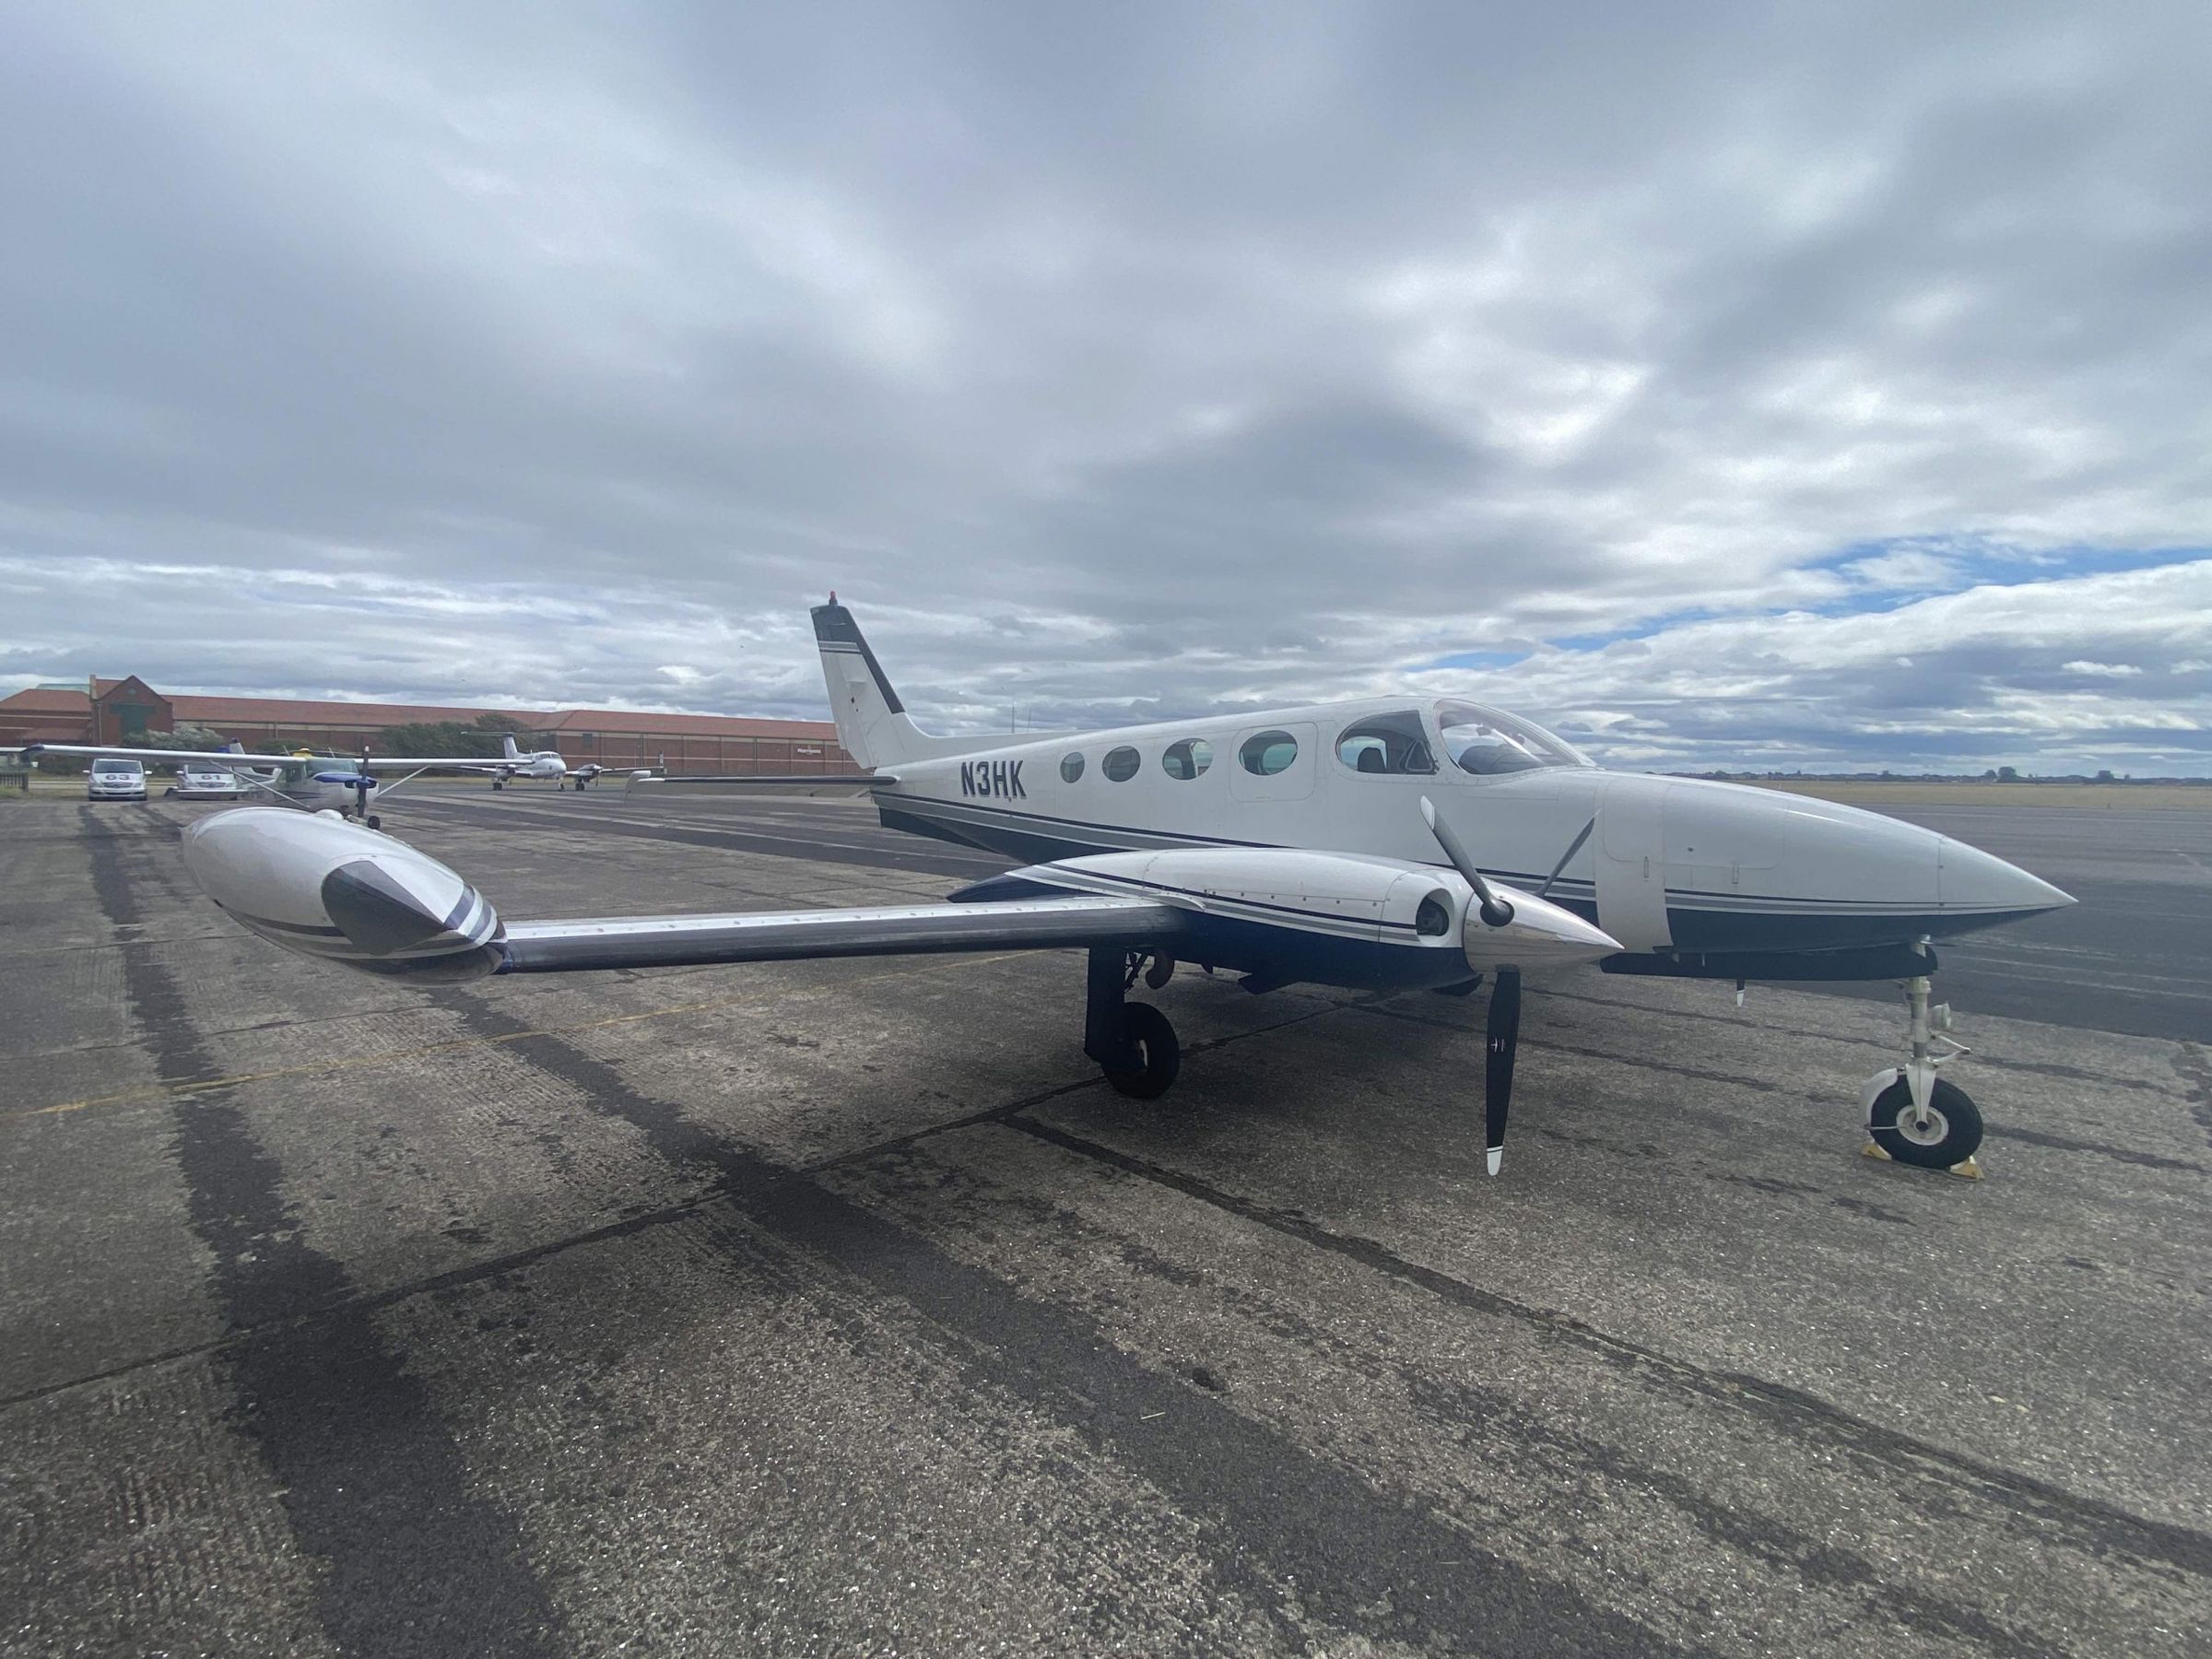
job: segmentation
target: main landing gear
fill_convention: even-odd
[[[1147,954],[1095,946],[1088,951],[1085,1053],[1100,1065],[1110,1085],[1122,1094],[1138,1099],[1157,1099],[1172,1085],[1180,1067],[1181,1045],[1168,1018],[1153,1005],[1124,1000],[1141,974],[1155,990],[1165,983],[1174,966],[1171,958],[1154,957],[1147,971]]]
[[[1172,1025],[1158,1006],[1126,999],[1139,979],[1155,991],[1166,985],[1176,965],[1167,955],[1094,946],[1088,956],[1085,1053],[1100,1066],[1108,1083],[1120,1093],[1135,1099],[1158,1099],[1172,1085],[1180,1069],[1181,1047]],[[1488,1171],[1494,1176],[1500,1171],[1517,1055],[1523,979],[1517,968],[1496,972],[1487,1012],[1485,1088],[1485,1143]],[[1447,988],[1456,994],[1469,994],[1480,982],[1478,979]]]
[[[1980,1180],[1982,1171],[1973,1156],[1983,1139],[1983,1128],[1979,1111],[1964,1090],[1936,1075],[1944,1061],[1971,1051],[1947,1034],[1951,1020],[1947,1005],[1931,1006],[1931,981],[1923,975],[1902,982],[1909,1017],[1910,1058],[1904,1066],[1885,1068],[1865,1080],[1861,1096],[1867,1116],[1866,1155]]]

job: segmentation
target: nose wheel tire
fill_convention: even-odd
[[[1131,1098],[1149,1100],[1161,1096],[1173,1083],[1180,1068],[1180,1044],[1171,1023],[1159,1008],[1147,1003],[1129,1002],[1123,1005],[1122,1038],[1141,1055],[1142,1066],[1135,1070],[1105,1069],[1106,1079],[1116,1091]]]
[[[1979,1110],[1962,1089],[1944,1079],[1936,1080],[1926,1114],[1915,1113],[1908,1083],[1900,1077],[1877,1097],[1870,1110],[1867,1129],[1871,1139],[1894,1160],[1924,1168],[1947,1170],[1965,1162],[1978,1149],[1984,1133]]]

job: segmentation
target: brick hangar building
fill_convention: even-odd
[[[160,694],[134,675],[118,679],[95,677],[83,688],[43,686],[0,698],[0,750],[31,742],[134,745],[147,734],[194,725],[240,741],[249,751],[274,752],[303,748],[358,754],[364,743],[375,753],[385,730],[398,725],[474,721],[488,712],[511,716],[528,729],[517,742],[557,748],[571,765],[594,761],[612,767],[664,766],[670,773],[853,774],[862,771],[839,745],[830,722],[593,710],[544,711]]]

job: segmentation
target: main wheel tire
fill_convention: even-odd
[[[1935,1082],[1925,1124],[1916,1122],[1909,1085],[1901,1077],[1878,1094],[1870,1113],[1868,1128],[1871,1138],[1894,1160],[1924,1168],[1949,1169],[1966,1160],[1976,1151],[1983,1136],[1983,1124],[1978,1109],[1963,1090],[1940,1077]]]
[[[1123,1037],[1142,1054],[1142,1069],[1132,1071],[1106,1070],[1105,1075],[1112,1087],[1123,1095],[1137,1099],[1157,1099],[1173,1084],[1180,1068],[1180,1044],[1171,1022],[1158,1007],[1138,1001],[1123,1005]]]
[[[365,820],[366,827],[372,830],[381,830],[381,816],[371,814]]]

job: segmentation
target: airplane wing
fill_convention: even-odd
[[[609,918],[503,924],[491,904],[455,872],[397,840],[330,816],[251,806],[199,820],[182,838],[186,867],[211,899],[251,932],[289,950],[376,974],[448,982],[498,973],[533,973],[864,956],[1080,947],[1088,951],[1083,1049],[1120,1093],[1153,1099],[1171,1085],[1182,1061],[1172,1025],[1155,1005],[1125,999],[1140,969],[1157,988],[1181,959],[1242,971],[1241,987],[1260,993],[1303,982],[1382,990],[1464,990],[1493,969],[1484,1090],[1485,1159],[1492,1175],[1500,1168],[1524,971],[1609,958],[1622,947],[1600,928],[1539,897],[1410,861],[1275,848],[1206,848],[1093,855],[1028,867],[951,895],[949,903],[773,912]]]
[[[19,752],[26,760],[46,754],[100,759],[116,759],[169,763],[186,761],[204,763],[213,769],[233,770],[241,767],[267,767],[298,763],[302,758],[292,754],[252,754],[228,750],[163,749],[111,746],[95,746],[34,743],[23,746]]]
[[[286,753],[248,753],[230,750],[166,749],[111,746],[35,743],[23,746],[19,752],[27,760],[44,754],[171,763],[189,761],[221,770],[304,765],[351,773],[361,764],[358,758]],[[412,758],[370,755],[365,761],[370,771],[442,768],[480,771],[509,771],[508,761],[474,758]]]
[[[1203,849],[1096,855],[1028,867],[962,891],[947,903],[839,910],[583,919],[507,924],[459,874],[394,838],[328,817],[247,806],[205,818],[186,830],[182,847],[189,872],[216,903],[253,932],[289,949],[374,972],[450,980],[496,973],[565,971],[853,956],[1102,946],[1159,952],[1245,971],[1253,991],[1302,981],[1351,985],[1452,985],[1491,965],[1540,968],[1596,959],[1622,948],[1599,928],[1535,896],[1514,892],[1510,924],[1486,924],[1473,891],[1456,874],[1411,862],[1280,849]]]
[[[897,782],[896,774],[879,771],[865,774],[761,774],[677,776],[669,777],[632,775],[626,782],[625,792],[724,794],[743,794],[754,790],[789,794],[797,792],[821,796],[865,793],[880,784]],[[602,772],[640,770],[610,766],[601,768]]]
[[[429,758],[389,757],[372,753],[364,760],[368,770],[422,770],[443,769],[486,772],[513,771],[513,764],[496,759],[449,757]],[[339,764],[353,766],[359,762],[343,759]]]

